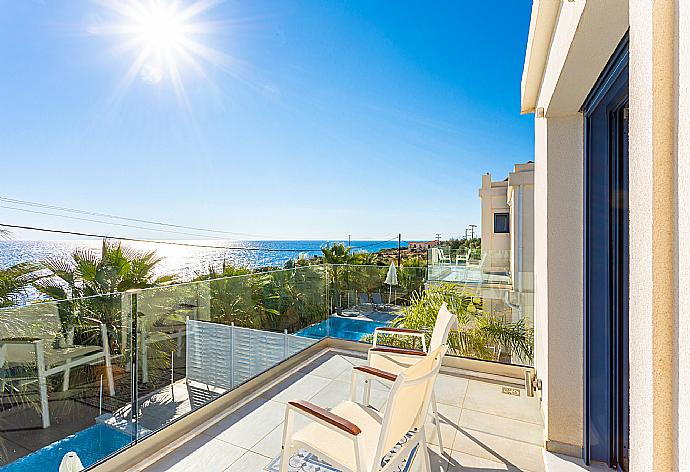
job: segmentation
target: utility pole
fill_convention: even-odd
[[[465,232],[465,240],[469,240],[468,235],[468,230],[466,227]]]
[[[475,227],[476,229],[477,225],[471,224],[469,226],[471,229],[471,236],[473,240],[474,238],[475,233],[474,229]]]
[[[348,247],[351,247],[351,235],[348,235]]]
[[[436,238],[437,244],[440,244],[440,239],[441,235],[440,233],[436,233]]]
[[[401,235],[399,232],[398,239],[398,267],[402,266],[401,265]]]

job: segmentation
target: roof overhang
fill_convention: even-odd
[[[528,40],[521,84],[521,114],[534,113],[539,94],[553,34],[557,21],[561,0],[533,0]]]

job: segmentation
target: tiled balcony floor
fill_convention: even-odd
[[[280,454],[285,403],[292,400],[306,399],[320,406],[328,408],[349,397],[352,366],[364,363],[365,359],[356,354],[345,354],[327,350],[320,356],[288,375],[286,379],[259,394],[153,464],[142,466],[132,470],[151,472],[167,471],[242,472],[263,471]],[[481,381],[443,373],[437,381],[436,392],[442,423],[442,435],[447,455],[440,457],[436,430],[429,420],[427,425],[432,445],[432,467],[434,471],[466,471],[519,470],[540,472],[544,470],[542,455],[542,420],[537,399],[527,397],[521,388],[519,397],[503,393],[501,384]],[[387,387],[380,383],[372,389],[371,404],[378,408],[383,406],[387,397]],[[421,469],[418,462],[411,468],[416,471]]]

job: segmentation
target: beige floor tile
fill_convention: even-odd
[[[447,375],[439,375],[435,384],[435,394],[438,403],[446,404],[456,406],[462,406],[468,386],[468,380],[464,378]]]
[[[457,424],[461,414],[461,408],[443,404],[438,404],[439,412],[439,417],[441,424],[441,431],[444,447],[447,453],[452,448],[457,429]],[[428,442],[433,445],[439,445],[437,426],[432,422],[433,418],[433,413],[430,407],[425,425]]]
[[[269,464],[273,460],[259,454],[249,451],[243,455],[228,468],[223,472],[260,472],[264,470],[265,466]]]
[[[310,374],[331,380],[335,379],[344,372],[352,369],[353,365],[353,362],[340,355],[330,353],[326,353],[300,369],[299,372],[303,374]]]
[[[519,389],[520,396],[515,396],[503,393],[503,385],[485,382],[470,380],[468,385],[463,408],[474,410],[523,421],[539,425],[543,425],[539,404],[539,400],[535,397],[527,397],[524,389]]]
[[[147,468],[145,472],[197,472],[201,469],[209,471],[223,471],[248,451],[241,448],[204,435],[199,435],[186,443]]]
[[[473,410],[463,409],[458,424],[462,427],[491,434],[532,444],[538,446],[543,446],[543,426],[535,424]]]
[[[314,396],[310,401],[324,408],[332,408],[342,401],[350,400],[350,384],[338,381],[333,381]],[[385,404],[388,398],[388,393],[384,391],[372,388],[370,400],[370,404],[380,410]],[[360,385],[357,390],[356,399],[359,403],[363,401],[363,387]]]
[[[250,449],[284,420],[285,410],[285,405],[277,402],[269,401],[261,403],[255,403],[249,407],[231,415],[203,432],[204,434],[243,448]]]
[[[277,426],[255,445],[250,450],[254,452],[270,458],[275,458],[280,454],[281,450],[283,431],[283,423],[281,423]]]
[[[432,472],[449,472],[449,464],[448,460],[449,454],[442,456],[438,446],[430,445],[429,447],[430,461]],[[417,455],[414,460],[411,467],[410,472],[423,472],[424,470],[421,455]]]
[[[289,378],[285,381],[280,383],[263,394],[262,397],[270,399],[277,402],[285,404],[290,401],[301,400],[309,400],[327,385],[331,382],[331,380],[309,374],[304,376]]]
[[[544,467],[541,447],[474,430],[458,428],[452,450],[492,461],[499,462],[512,467],[533,472],[544,472]]]
[[[482,458],[459,452],[454,451],[450,456],[448,470],[451,472],[476,472],[511,471],[518,471],[518,469],[500,462],[493,461]]]

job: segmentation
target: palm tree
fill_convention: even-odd
[[[155,251],[138,251],[119,243],[114,243],[104,239],[100,253],[87,249],[76,249],[67,259],[49,259],[43,262],[51,273],[34,284],[40,292],[56,300],[72,299],[121,292],[137,288],[147,288],[173,282],[176,278],[171,275],[155,277],[154,270],[163,258],[157,256]]]
[[[428,330],[434,326],[439,309],[444,302],[448,305],[449,310],[458,316],[460,327],[459,333],[452,333],[449,339],[451,351],[458,355],[498,361],[504,355],[514,355],[531,362],[533,355],[533,332],[525,323],[523,319],[514,322],[508,321],[498,314],[484,310],[482,298],[464,292],[461,287],[454,284],[442,284],[429,287],[422,293],[417,292],[412,296],[410,305],[404,308],[400,317],[393,323],[397,326],[413,329]],[[395,343],[400,340],[390,339]]]
[[[328,265],[333,285],[333,300],[340,301],[340,279],[341,265],[346,265],[352,263],[354,258],[351,247],[347,246],[343,243],[333,243],[324,245],[321,249],[323,256],[323,262]],[[346,283],[348,276],[346,272]]]
[[[0,307],[7,307],[15,305],[19,301],[26,295],[27,290],[38,277],[38,272],[41,268],[40,264],[27,262],[20,262],[9,267],[0,269]],[[9,239],[11,235],[10,231],[4,229],[0,229],[0,238],[5,239]]]
[[[7,307],[15,305],[19,301],[26,295],[28,287],[39,278],[37,272],[42,267],[37,263],[22,262],[4,269],[0,269],[0,307]]]
[[[137,251],[118,242],[113,242],[103,239],[100,253],[86,249],[76,249],[69,258],[45,260],[44,264],[50,274],[37,280],[33,284],[38,291],[50,298],[58,301],[58,310],[62,324],[79,324],[85,317],[94,318],[106,324],[111,334],[120,328],[121,316],[121,299],[118,293],[137,288],[145,288],[172,283],[176,278],[170,275],[155,277],[154,270],[162,259],[156,255],[156,251]],[[97,336],[97,332],[91,332],[90,336]],[[83,333],[90,333],[85,326]]]

